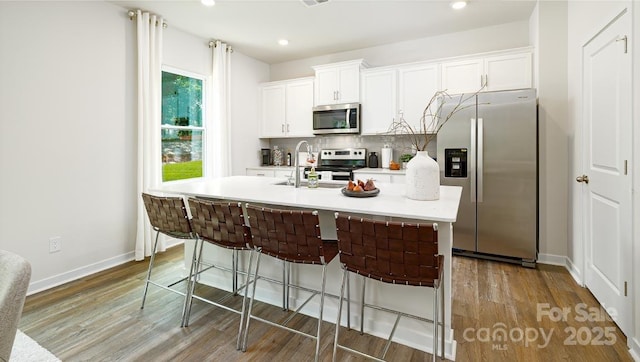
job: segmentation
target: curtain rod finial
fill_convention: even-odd
[[[132,19],[133,21],[133,19],[136,15],[136,14],[133,10],[129,10],[127,14],[131,21]]]

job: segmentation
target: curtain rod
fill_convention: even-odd
[[[136,11],[132,10],[129,10],[127,13],[128,16],[130,20],[131,20],[135,19],[137,15]],[[167,28],[168,26],[168,25],[164,20],[162,24],[163,28]],[[156,25],[158,25],[158,23],[156,20]]]
[[[208,45],[210,49],[211,48],[214,48],[217,41],[221,41],[219,40],[211,40]],[[234,52],[232,47],[228,45],[227,46],[227,51],[231,52],[232,53]]]

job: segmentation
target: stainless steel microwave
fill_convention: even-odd
[[[360,133],[360,103],[351,103],[345,104],[317,106],[313,108],[313,134],[355,134]]]

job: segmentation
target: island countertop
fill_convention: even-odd
[[[340,188],[319,188],[311,189],[304,186],[297,188],[285,185],[277,185],[287,179],[280,178],[253,176],[233,176],[217,179],[207,179],[184,182],[167,183],[153,190],[165,193],[173,193],[185,195],[249,202],[343,212],[350,212],[413,219],[452,223],[456,221],[458,209],[462,188],[455,186],[440,186],[440,199],[435,201],[418,201],[409,199],[404,196],[405,188],[404,184],[376,183],[381,192],[377,196],[364,198],[349,197],[342,195]]]

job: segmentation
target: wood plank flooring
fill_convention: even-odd
[[[132,262],[28,297],[20,324],[21,330],[64,361],[312,361],[315,346],[312,340],[252,320],[247,353],[235,350],[239,315],[202,303],[194,302],[190,327],[179,328],[182,296],[151,286],[144,311],[140,309],[143,283],[149,260],[142,262]],[[582,311],[600,311],[597,303],[588,290],[578,286],[564,268],[542,265],[534,270],[508,264],[458,257],[453,258],[453,326],[456,332],[457,361],[632,361],[626,347],[626,339],[612,322],[596,320],[603,315],[592,312],[590,320],[581,321]],[[155,278],[170,280],[180,273],[179,265],[183,255],[183,247],[177,246],[157,256]],[[346,330],[340,334],[345,343],[357,348],[382,351],[385,340]],[[423,361],[432,358],[429,354],[394,343],[388,353],[388,359],[394,361]],[[331,361],[334,324],[324,322],[322,335],[321,361]],[[280,308],[257,302],[255,308],[260,314],[275,320],[285,318],[286,314]],[[292,326],[311,332],[315,330],[316,320],[300,315],[291,322]],[[551,317],[562,316],[555,307],[570,308],[566,318],[555,322],[547,315],[542,315],[539,310],[551,311]],[[225,293],[201,285],[198,292],[213,297]],[[339,361],[359,361],[363,359],[339,351]],[[241,296],[228,301],[230,306],[240,306]],[[498,341],[500,327],[507,332],[506,338]],[[605,345],[613,339],[613,345]]]

